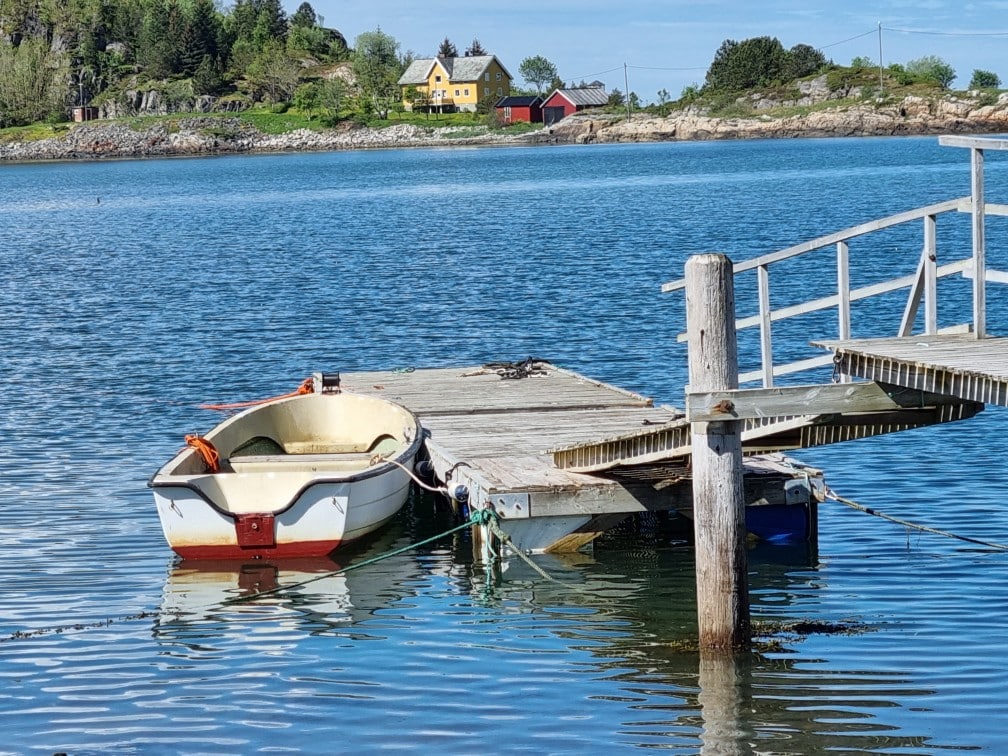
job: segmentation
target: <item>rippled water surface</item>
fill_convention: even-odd
[[[586,554],[536,557],[555,583],[516,561],[499,575],[483,571],[464,532],[338,575],[332,572],[445,531],[454,524],[431,498],[416,496],[388,530],[331,561],[247,565],[179,563],[163,541],[146,481],[192,431],[206,431],[218,417],[196,405],[289,392],[311,371],[462,365],[534,355],[681,407],[686,372],[682,297],[659,294],[693,252],[726,251],[737,261],[891,213],[969,193],[969,155],[928,139],[868,139],[463,150],[430,150],[0,166],[0,753],[321,753],[374,750],[577,753],[657,748],[674,753],[927,753],[1007,749],[1008,553],[907,529],[832,503],[822,505],[818,550],[759,546],[749,554],[755,620],[847,624],[851,634],[777,632],[752,655],[727,664],[702,663],[690,647],[695,625],[692,552],[654,519],[629,523]],[[990,409],[964,423],[802,452],[838,492],[896,517],[995,543],[1008,543],[1007,414]],[[913,269],[922,241],[917,226],[851,244],[854,286]],[[830,290],[829,254],[783,270],[771,293],[777,304]],[[901,301],[854,310],[857,335],[892,333],[899,321]],[[939,220],[940,255],[961,256],[969,249],[968,218]],[[992,153],[987,160],[988,199],[1008,203],[1005,162]],[[995,218],[988,229],[990,264],[1008,270],[1005,221]],[[815,320],[781,328],[781,351],[799,348],[826,322]],[[968,319],[968,302],[953,282],[942,324]],[[989,330],[1005,333],[1004,292],[991,288]],[[249,603],[224,601],[284,584],[292,588]],[[754,288],[740,279],[739,311],[755,308]]]

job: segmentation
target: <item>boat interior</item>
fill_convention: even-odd
[[[414,415],[398,405],[368,396],[341,393],[337,394],[311,394],[290,398],[238,414],[218,426],[204,437],[219,454],[220,473],[261,472],[274,471],[316,473],[320,472],[347,473],[363,470],[385,458],[394,457],[409,446],[420,432]],[[186,449],[162,472],[168,475],[205,475],[210,471],[204,458],[194,449]]]

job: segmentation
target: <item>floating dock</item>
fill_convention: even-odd
[[[396,371],[342,373],[342,388],[395,401],[416,412],[427,435],[426,448],[439,482],[468,487],[470,507],[494,510],[516,547],[527,552],[577,550],[633,513],[671,510],[690,515],[692,507],[689,437],[689,425],[680,409],[654,405],[652,400],[544,362],[530,361],[516,364]],[[821,472],[775,454],[748,456],[745,466],[746,503],[750,508],[801,507],[805,513],[805,538],[815,538],[815,502],[824,492]]]

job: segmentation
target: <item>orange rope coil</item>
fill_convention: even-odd
[[[194,448],[206,464],[211,473],[216,473],[220,471],[220,454],[211,442],[204,438],[194,434],[189,434],[184,437],[187,446]]]

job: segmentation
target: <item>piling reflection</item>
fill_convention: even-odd
[[[753,753],[751,733],[746,714],[752,707],[750,656],[708,652],[700,654],[698,680],[699,686],[698,701],[703,722],[701,755],[706,756],[738,756]]]
[[[701,654],[696,646],[695,584],[693,552],[667,541],[649,543],[618,541],[589,554],[534,556],[536,564],[567,585],[542,581],[533,569],[512,557],[503,568],[496,588],[499,599],[510,607],[543,612],[554,606],[575,604],[591,611],[606,629],[594,634],[590,628],[557,631],[595,656],[600,674],[619,681],[629,697],[646,693],[644,702],[629,703],[625,731],[636,734],[640,746],[655,745],[656,739],[678,740],[686,730],[695,733],[694,753],[726,755],[760,753],[802,754],[838,749],[849,754],[947,747],[913,731],[934,690],[916,686],[906,673],[868,669],[838,669],[803,652],[803,645],[817,642],[811,635],[785,633],[757,639],[753,653],[737,655]],[[814,546],[768,547],[753,548],[750,559],[754,619],[801,618],[793,597],[814,595],[822,583]]]
[[[930,749],[944,747],[919,732],[920,713],[932,691],[917,686],[906,674],[861,668],[840,668],[808,651],[814,639],[788,634],[758,640],[753,653],[739,656],[700,655],[696,647],[695,581],[692,549],[676,538],[614,538],[589,553],[534,556],[535,569],[519,557],[484,566],[474,555],[472,540],[464,530],[427,547],[343,573],[337,570],[394,551],[427,536],[423,526],[393,527],[355,550],[339,552],[337,560],[277,563],[177,563],[169,570],[155,635],[172,656],[211,659],[221,652],[246,654],[251,642],[300,648],[316,635],[380,649],[388,641],[397,649],[388,664],[426,668],[434,653],[437,679],[470,680],[473,670],[455,667],[462,658],[486,659],[508,679],[522,679],[526,666],[509,667],[508,649],[547,636],[558,642],[535,641],[535,648],[561,650],[562,666],[589,675],[588,684],[570,692],[612,707],[624,742],[688,753],[735,755],[762,752],[801,754],[839,748],[847,753]],[[750,551],[751,591],[754,619],[799,618],[823,584],[814,549],[769,547]],[[433,642],[423,627],[459,627]],[[331,647],[324,642],[312,649],[323,659]],[[374,672],[381,685],[401,685]],[[235,603],[277,588],[285,590]],[[338,685],[319,673],[321,683]]]

